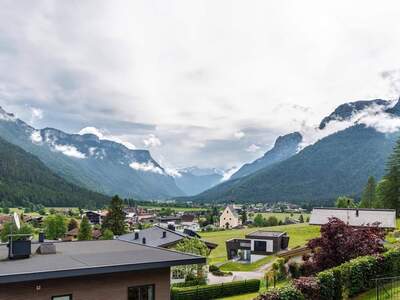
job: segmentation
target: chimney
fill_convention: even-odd
[[[139,232],[135,232],[134,234],[134,238],[135,240],[139,239]]]
[[[8,254],[8,258],[11,259],[20,259],[29,258],[31,254],[31,240],[24,237],[23,238],[18,240],[14,240],[12,236],[9,236],[9,243],[7,246],[9,249]]]
[[[39,241],[38,239],[39,243],[43,243],[45,240],[45,236],[44,232],[40,232],[39,235]]]
[[[167,232],[165,231],[163,231],[162,234],[162,238],[166,238],[166,236]]]
[[[142,240],[142,244],[146,244],[146,238],[143,237]]]

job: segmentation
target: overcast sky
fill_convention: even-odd
[[[137,148],[148,148],[160,163],[169,167],[199,166],[228,168],[257,158],[270,148],[277,136],[308,126],[312,127],[341,103],[362,99],[395,98],[398,94],[391,84],[393,77],[381,76],[385,72],[400,68],[400,5],[398,1],[227,1],[153,0],[31,1],[0,0],[0,105],[36,127],[55,127],[74,134],[86,127],[94,127],[100,134],[129,143]]]

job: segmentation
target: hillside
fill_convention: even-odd
[[[37,157],[49,168],[55,173],[69,181],[84,188],[108,195],[118,194],[124,197],[140,199],[162,199],[174,196],[184,195],[182,191],[177,187],[173,177],[168,175],[165,171],[151,156],[150,152],[146,150],[130,149],[123,145],[113,141],[102,139],[92,134],[69,134],[55,128],[35,129],[13,115],[0,108],[0,136],[9,142],[18,146]]]
[[[265,153],[264,156],[254,161],[254,162],[243,165],[236,173],[232,175],[231,179],[235,179],[246,176],[257,171],[262,169],[273,165],[277,163],[285,160],[294,155],[298,152],[300,143],[302,142],[302,136],[299,132],[295,132],[282,136],[278,137],[272,149]]]
[[[205,201],[250,201],[271,202],[280,201],[303,202],[318,202],[320,205],[327,202],[331,202],[339,195],[359,196],[369,176],[374,176],[379,179],[384,174],[385,162],[394,145],[397,135],[393,134],[384,134],[363,125],[356,125],[326,137],[314,144],[307,147],[297,154],[290,158],[269,168],[261,170],[244,178],[228,181],[194,197],[190,200]]]
[[[194,167],[187,168],[178,170],[178,174],[175,178],[175,181],[178,187],[188,196],[195,195],[204,191],[220,183],[223,177],[222,173],[223,172],[215,169],[202,169]]]
[[[47,206],[75,206],[84,207],[89,204],[92,205],[102,206],[108,203],[109,198],[103,195],[93,192],[87,190],[70,183],[55,174],[40,161],[39,159],[20,148],[5,141],[4,139],[0,138],[0,200],[9,202],[15,206],[20,206],[24,205],[26,201]]]

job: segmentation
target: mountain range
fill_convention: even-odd
[[[175,181],[177,185],[185,194],[189,196],[198,194],[216,185],[222,181],[224,172],[221,170],[213,168],[202,169],[197,167],[187,167],[189,168],[178,169],[175,177]]]
[[[38,158],[51,170],[59,176],[72,183],[87,189],[108,195],[118,194],[125,197],[140,199],[162,199],[174,196],[180,196],[185,195],[177,186],[173,177],[168,174],[151,156],[148,150],[132,150],[117,142],[100,139],[94,134],[69,134],[53,128],[36,129],[0,108],[0,137],[9,142],[20,147]]]
[[[109,202],[109,198],[101,194],[87,190],[78,186],[68,182],[53,172],[47,167],[36,157],[28,153],[19,147],[9,143],[0,137],[0,201],[3,202],[3,206],[20,206],[27,207],[31,204],[40,204],[48,206],[66,206],[89,207],[97,207],[105,205]]]
[[[320,139],[308,146],[304,144],[305,137],[302,133],[296,132],[278,138],[273,148],[262,157],[251,163],[245,165],[227,181],[193,197],[185,198],[186,200],[212,202],[228,202],[232,201],[245,202],[267,202],[286,201],[301,203],[331,204],[336,197],[344,195],[358,198],[369,176],[375,176],[378,180],[383,176],[385,169],[385,163],[398,137],[397,128],[382,129],[386,123],[397,119],[400,114],[400,101],[393,105],[391,101],[377,99],[369,101],[361,101],[346,103],[337,107],[333,113],[323,119],[315,132],[321,135]],[[332,130],[336,125],[338,130]]]

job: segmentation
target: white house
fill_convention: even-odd
[[[385,228],[396,228],[396,211],[391,209],[380,209],[346,208],[314,208],[311,213],[310,221],[309,224],[314,225],[322,225],[328,223],[330,217],[335,217],[341,220],[347,224],[353,226],[367,226],[376,224],[380,227]]]
[[[236,210],[232,205],[228,205],[224,210],[220,217],[220,222],[219,226],[222,228],[233,228],[242,224],[241,223],[240,217]]]

